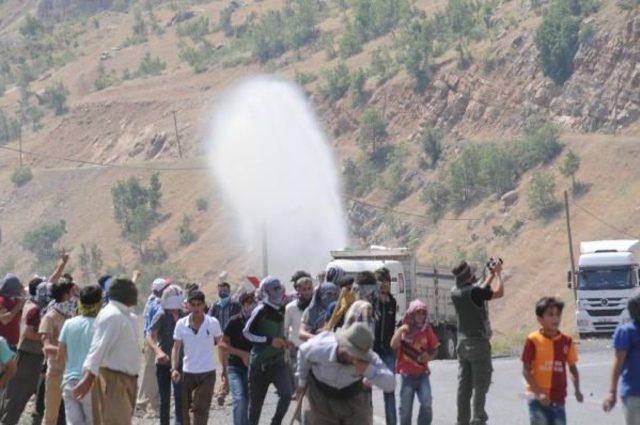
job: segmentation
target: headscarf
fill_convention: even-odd
[[[338,290],[337,286],[330,282],[325,282],[315,289],[312,299],[306,311],[306,324],[314,331],[322,328],[327,320],[327,313],[329,305],[337,299],[338,295]]]
[[[52,308],[62,315],[68,318],[75,316],[77,309],[77,305],[76,300],[69,300],[62,302],[54,302]]]
[[[95,318],[98,314],[103,305],[103,301],[101,300],[97,302],[92,304],[84,304],[81,302],[78,303],[77,310],[79,315],[87,317],[91,317]]]
[[[50,301],[49,292],[49,285],[47,281],[42,281],[37,287],[35,296],[31,297],[31,301],[38,306],[40,310],[44,309],[48,305]]]
[[[332,266],[327,270],[325,278],[327,282],[331,282],[332,283],[337,284],[340,279],[345,276],[345,271],[341,268],[336,266]]]
[[[4,278],[0,282],[0,295],[7,298],[15,298],[23,295],[24,289],[18,277],[11,273],[7,273]]]
[[[629,298],[628,304],[628,308],[629,314],[632,320],[633,320],[638,324],[640,324],[640,291],[636,291],[636,293]]]
[[[332,315],[325,326],[325,330],[332,330],[340,323],[351,306],[357,299],[356,295],[349,286],[345,286],[341,288],[339,297]]]
[[[152,283],[151,288],[153,293],[156,297],[160,297],[162,293],[169,285],[170,284],[168,280],[164,278],[156,278]]]
[[[183,305],[184,297],[184,293],[181,287],[177,285],[172,284],[165,289],[160,300],[160,303],[164,311],[171,310],[181,310]]]
[[[413,335],[428,328],[428,316],[424,323],[420,327],[415,321],[415,317],[416,313],[422,311],[428,314],[428,310],[426,304],[418,299],[414,299],[410,304],[403,318],[402,323],[409,326],[409,330],[408,334]]]
[[[283,304],[285,299],[284,289],[281,284],[280,280],[272,276],[268,276],[261,281],[260,286],[258,290],[259,294],[259,298],[265,303],[278,310]],[[268,292],[273,290],[276,289],[275,293],[269,294]]]
[[[354,323],[363,323],[368,326],[371,331],[374,332],[375,324],[372,305],[368,302],[363,300],[359,300],[354,302],[346,313],[343,328],[348,327]]]

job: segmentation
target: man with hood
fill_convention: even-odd
[[[618,383],[621,376],[620,387],[620,397],[623,402],[626,425],[640,425],[640,292],[636,291],[634,295],[628,300],[628,310],[631,321],[619,325],[615,331],[612,344],[615,349],[615,355],[609,392],[603,403],[603,408],[607,413],[616,405],[618,393]]]
[[[173,387],[175,406],[175,425],[182,425],[183,421],[182,408],[182,389],[181,382],[172,382],[171,375],[171,356],[174,343],[173,337],[176,325],[179,319],[183,317],[182,308],[184,293],[180,286],[172,284],[163,291],[160,301],[161,309],[153,319],[146,338],[149,345],[153,350],[155,358],[156,376],[160,399],[160,425],[169,425],[170,421],[171,391]],[[181,363],[177,367],[181,371]]]
[[[338,295],[338,287],[334,284],[330,282],[324,282],[314,291],[312,299],[308,307],[302,315],[300,325],[298,329],[299,337],[301,341],[306,341],[323,331],[329,318],[329,306],[337,301]]]
[[[147,338],[154,318],[161,309],[161,298],[164,291],[170,283],[167,279],[159,277],[152,282],[151,289],[152,291],[145,304],[143,311],[143,336],[145,340],[143,343],[143,364],[142,377],[136,403],[139,410],[148,412],[146,416],[153,416],[159,410],[159,391],[157,383],[156,374],[155,349],[149,345]]]
[[[83,377],[72,392],[76,399],[87,397],[95,382],[96,388],[96,403],[93,407],[94,421],[103,425],[115,425],[130,424],[134,412],[137,390],[137,375],[140,369],[138,337],[138,319],[134,312],[138,297],[137,288],[131,280],[124,278],[112,279],[109,289],[109,302],[99,313],[95,322],[94,333],[88,354],[83,365]]]
[[[459,364],[457,400],[457,425],[485,425],[489,419],[485,410],[486,396],[491,382],[492,368],[490,339],[492,335],[488,310],[488,302],[503,297],[504,293],[501,262],[491,269],[483,284],[477,284],[474,267],[463,261],[451,271],[456,277],[456,286],[452,289],[451,296],[457,316],[457,349]]]
[[[241,309],[240,304],[231,297],[231,287],[229,283],[223,280],[218,285],[218,301],[210,306],[208,314],[218,320],[220,327],[224,330],[228,322],[231,317],[240,313]],[[228,379],[227,362],[225,358],[220,359],[222,370],[220,384],[218,391],[218,405],[224,404],[224,400],[229,391]],[[226,278],[226,272],[222,272],[220,278]]]
[[[244,336],[243,331],[247,321],[251,315],[256,306],[254,291],[240,293],[239,299],[242,309],[242,313],[232,317],[227,324],[220,346],[227,356],[229,365],[228,369],[230,386],[232,396],[233,410],[233,425],[246,425],[249,423],[248,414],[248,402],[249,398],[248,387],[248,377],[249,355],[252,345]]]
[[[293,392],[285,363],[285,353],[293,344],[284,338],[284,318],[285,308],[284,304],[285,294],[284,288],[279,279],[269,276],[262,280],[258,291],[261,302],[252,313],[245,326],[243,332],[244,336],[253,344],[250,354],[249,367],[249,425],[256,425],[260,424],[260,416],[268,387],[272,384],[276,387],[279,397],[275,413],[271,421],[271,425],[280,425],[288,409]]]
[[[22,315],[22,309],[26,300],[24,288],[17,276],[8,272],[0,282],[0,336],[4,337],[11,349],[15,351],[20,337],[20,323]]]
[[[429,360],[435,356],[439,343],[437,338],[428,322],[428,313],[426,304],[417,299],[412,301],[403,318],[402,325],[395,333],[391,341],[391,347],[398,352],[397,371],[401,376],[400,403],[400,425],[410,425],[414,423],[418,425],[430,425],[432,421],[432,398],[429,378],[430,372],[428,365]],[[416,394],[420,405],[417,423],[412,421],[413,401]]]
[[[360,322],[350,326],[346,326],[335,332],[325,331],[301,345],[298,356],[298,370],[299,386],[297,392],[301,395],[306,387],[306,399],[303,416],[309,425],[335,424],[340,425],[368,425],[373,423],[373,412],[368,391],[365,390],[363,379],[387,392],[393,392],[395,388],[395,378],[382,361],[372,350],[374,337],[369,328]]]
[[[294,344],[289,352],[288,361],[290,375],[292,384],[294,384],[292,388],[295,388],[295,366],[297,355],[297,348],[301,345],[302,341],[299,336],[300,326],[303,314],[311,302],[314,292],[313,281],[310,276],[301,275],[294,283],[294,288],[297,294],[297,298],[286,305],[285,309],[284,324],[284,338],[291,341]],[[297,271],[296,275],[300,274]]]

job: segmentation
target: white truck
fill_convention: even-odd
[[[569,272],[569,286],[576,281],[576,316],[578,332],[581,337],[598,336],[610,336],[619,324],[630,320],[626,307],[628,298],[637,289],[640,275],[639,265],[640,240],[603,240],[582,242],[580,246],[580,255],[575,277]]]
[[[456,341],[457,323],[455,311],[450,296],[451,290],[455,283],[454,276],[447,271],[443,272],[434,267],[417,266],[413,252],[406,248],[396,248],[372,247],[364,250],[343,250],[330,252],[333,259],[326,268],[334,266],[340,267],[346,272],[347,276],[354,277],[360,272],[369,271],[373,272],[383,266],[390,270],[392,280],[391,292],[397,302],[398,307],[397,320],[401,319],[409,304],[414,298],[420,298],[428,305],[429,319],[441,343],[439,357],[449,359],[456,358]]]

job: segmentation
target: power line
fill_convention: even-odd
[[[150,167],[130,165],[112,164],[87,160],[40,153],[31,151],[21,150],[4,146],[0,146],[1,149],[13,152],[20,154],[20,153],[48,159],[52,159],[56,160],[96,166],[108,168],[125,169],[149,171],[183,171],[206,170],[209,168],[207,167],[198,166],[188,167]]]
[[[574,201],[573,204],[574,206],[594,219],[602,224],[619,233],[630,237],[634,239],[640,239],[640,237],[632,234],[624,230],[617,227],[596,215],[583,207],[579,205]]]
[[[394,209],[377,205],[360,200],[356,198],[351,197],[347,195],[343,195],[344,198],[350,201],[369,207],[376,209],[382,210],[386,212],[390,212],[402,215],[410,216],[432,221],[434,219],[428,216]],[[475,218],[443,218],[440,220],[451,221],[478,221],[481,219]]]

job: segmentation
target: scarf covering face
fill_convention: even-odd
[[[633,320],[638,324],[640,324],[640,291],[638,291],[628,300],[628,306],[629,314],[632,320]]]
[[[184,297],[184,293],[181,287],[177,285],[172,284],[165,289],[162,295],[160,302],[161,307],[165,310],[181,310],[182,308]]]
[[[313,331],[321,329],[325,324],[327,320],[327,312],[329,305],[337,299],[338,294],[338,290],[337,286],[330,282],[323,283],[315,290],[307,311],[308,319],[307,324]]]
[[[76,315],[77,305],[75,300],[69,300],[62,302],[55,302],[52,307],[56,311],[67,318],[70,318]]]
[[[363,323],[368,326],[371,331],[373,332],[375,325],[372,305],[368,302],[363,300],[358,300],[353,303],[347,312],[345,316],[344,329],[355,323]]]
[[[88,304],[78,303],[78,314],[85,317],[90,317],[95,318],[99,312],[102,307],[103,302],[99,301],[98,303]]]
[[[14,298],[18,297],[24,293],[24,289],[19,279],[15,275],[11,273],[7,273],[4,278],[0,282],[0,295],[4,297],[10,298]]]
[[[333,283],[337,285],[338,281],[343,277],[345,276],[345,272],[342,268],[338,267],[330,267],[327,271],[325,281]]]
[[[36,295],[31,298],[32,302],[38,306],[41,310],[45,308],[50,303],[48,282],[44,281],[38,285],[36,291]]]
[[[260,299],[265,303],[268,304],[277,309],[283,305],[285,299],[284,296],[284,290],[280,281],[280,280],[272,276],[268,276],[261,281],[260,286],[258,290]]]
[[[351,306],[353,304],[356,302],[356,295],[351,289],[347,287],[343,287],[340,292],[336,307],[334,311],[325,328],[327,330],[332,330],[340,323]]]
[[[409,326],[409,335],[414,335],[419,332],[427,329],[429,327],[427,317],[422,325],[415,322],[415,315],[419,312],[423,312],[428,316],[428,312],[426,304],[420,300],[416,299],[411,302],[403,318],[402,323]]]

